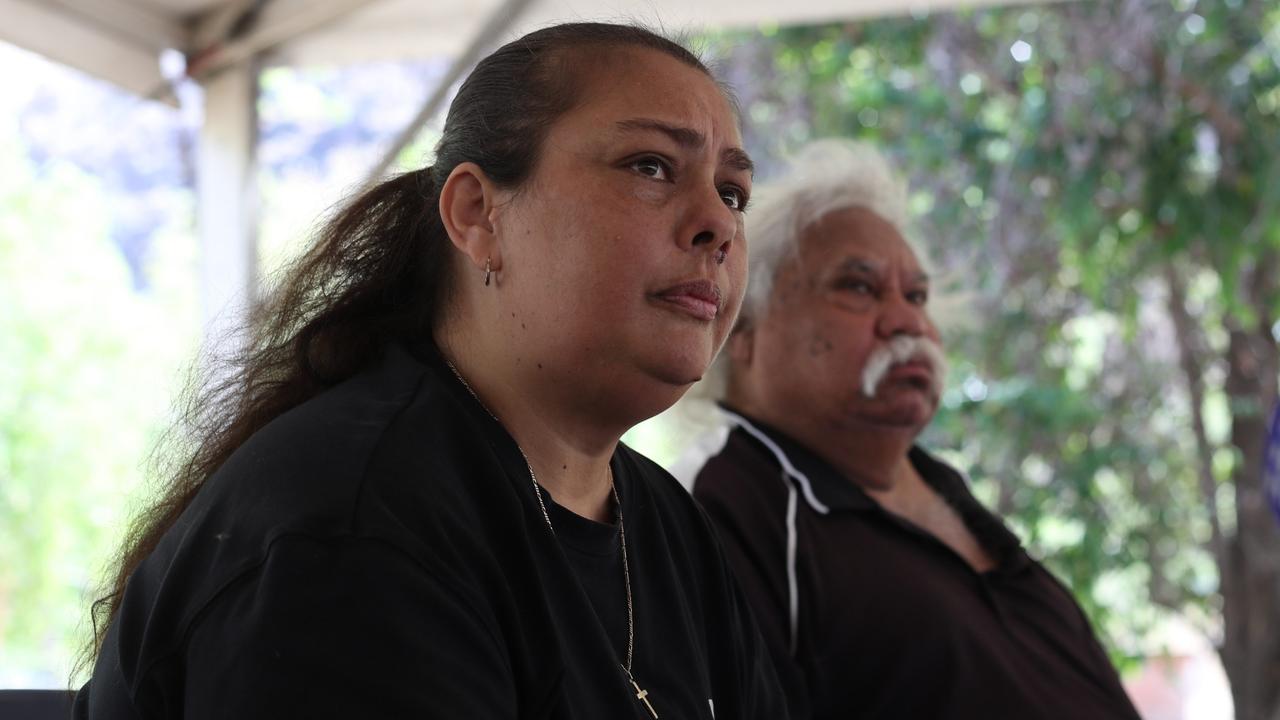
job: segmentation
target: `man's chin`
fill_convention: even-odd
[[[929,414],[901,412],[902,413],[887,413],[870,418],[873,423],[883,428],[920,433],[933,417]]]
[[[899,428],[921,430],[931,421],[937,409],[937,400],[931,393],[924,391],[906,393],[895,393],[887,397],[888,393],[880,392],[871,401],[872,406],[863,416],[877,424]]]

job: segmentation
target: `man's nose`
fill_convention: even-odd
[[[891,297],[885,300],[877,317],[876,330],[880,337],[888,339],[898,335],[921,336],[927,332],[928,320],[923,306],[919,305],[899,293],[893,293]]]

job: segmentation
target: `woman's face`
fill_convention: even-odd
[[[510,347],[524,369],[577,389],[608,388],[608,392],[647,396],[630,398],[661,411],[702,375],[733,325],[745,286],[747,257],[742,214],[752,182],[751,163],[743,151],[735,114],[715,82],[700,71],[655,50],[611,51],[605,59],[584,54],[576,59],[593,66],[583,74],[580,103],[550,126],[531,178],[501,200],[492,216],[502,259],[498,287]]]

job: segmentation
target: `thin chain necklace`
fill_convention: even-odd
[[[625,661],[620,664],[628,680],[635,690],[635,697],[644,704],[653,719],[660,718],[648,698],[649,692],[641,687],[632,675],[632,667],[634,644],[634,611],[622,504],[614,482],[611,467],[606,466],[609,478],[610,490],[617,508],[620,539],[622,554],[627,611],[627,644]],[[528,457],[518,443],[515,443],[529,473],[534,492],[546,524],[554,537],[558,538],[543,498],[543,492]],[[480,406],[497,422],[502,423],[479,398],[451,361],[446,359],[445,363],[457,379]]]

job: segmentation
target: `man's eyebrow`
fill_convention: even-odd
[[[882,264],[871,260],[857,257],[851,257],[846,259],[839,264],[838,269],[845,272],[860,272],[878,276],[882,269]],[[911,277],[912,282],[927,284],[931,281],[928,272],[920,271]]]
[[[617,129],[628,131],[652,131],[665,134],[682,147],[688,149],[701,149],[706,143],[705,134],[693,129],[674,125],[662,121],[645,118],[635,118],[621,121],[616,124]],[[724,150],[721,154],[721,161],[733,169],[748,172],[754,175],[754,163],[744,150],[735,147]]]
[[[839,264],[838,269],[842,271],[856,271],[874,275],[878,275],[881,269],[878,264],[862,258],[853,257],[846,259]]]

